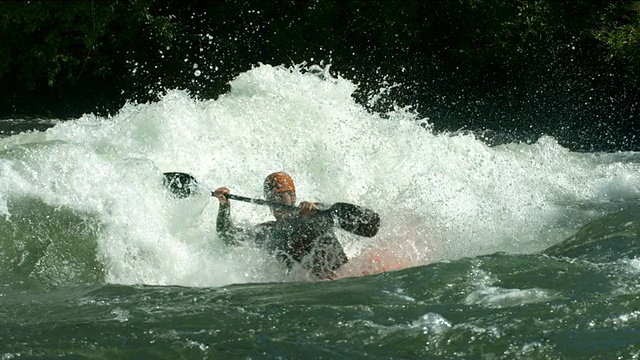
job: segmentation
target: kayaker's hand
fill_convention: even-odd
[[[318,203],[314,202],[304,201],[299,204],[298,209],[299,207],[299,215],[304,216],[312,215],[314,213],[320,208]]]
[[[229,204],[229,200],[226,196],[231,191],[227,188],[225,187],[221,187],[213,191],[211,195],[217,198],[221,206],[222,205],[227,205]]]

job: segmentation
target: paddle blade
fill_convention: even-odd
[[[372,237],[376,235],[380,226],[380,218],[378,214],[372,210],[348,203],[334,203],[329,210],[335,215],[341,228],[357,235],[367,237]]]
[[[165,172],[163,182],[164,186],[177,198],[185,198],[195,194],[198,192],[198,184],[195,178],[189,174],[185,173],[177,172]]]

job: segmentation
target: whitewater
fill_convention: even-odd
[[[1,303],[0,358],[80,355],[99,358],[150,356],[159,358],[236,356],[262,358],[336,357],[351,358],[476,357],[481,356],[558,358],[621,355],[637,356],[638,292],[640,222],[637,203],[640,196],[640,154],[633,152],[603,153],[573,152],[546,135],[531,143],[515,142],[492,146],[471,131],[438,132],[412,108],[399,105],[387,113],[370,112],[352,98],[358,84],[331,73],[329,66],[274,66],[261,64],[233,79],[228,93],[207,101],[175,88],[154,103],[127,103],[113,116],[84,115],[76,119],[53,119],[47,129],[7,133],[0,137],[0,245]],[[383,222],[378,235],[370,239],[335,230],[351,261],[341,270],[339,280],[314,282],[303,272],[290,272],[258,247],[226,247],[214,232],[218,204],[208,191],[225,185],[238,195],[260,198],[263,178],[273,171],[286,171],[295,179],[298,200],[353,203],[378,211]],[[204,190],[195,196],[177,200],[163,185],[163,172],[184,172],[193,175]],[[232,215],[236,224],[248,226],[271,219],[268,207],[233,201]],[[382,265],[391,271],[376,275]]]
[[[19,227],[20,209],[35,201],[59,217],[59,225],[64,228],[64,212],[75,218],[77,234],[67,248],[95,247],[95,253],[64,255],[51,248],[38,262],[46,263],[49,256],[72,257],[70,268],[94,255],[107,283],[213,286],[235,283],[287,280],[278,265],[256,250],[225,248],[215,235],[216,202],[205,195],[182,201],[170,198],[161,186],[161,172],[176,171],[192,173],[205,188],[227,187],[244,196],[260,197],[261,180],[272,171],[288,171],[298,183],[298,198],[326,202],[346,201],[376,209],[384,219],[380,233],[373,241],[340,233],[349,256],[356,259],[364,251],[377,251],[407,266],[496,252],[527,253],[542,250],[572,234],[578,225],[601,214],[602,210],[640,195],[639,163],[619,155],[574,153],[558,145],[553,138],[543,137],[533,144],[512,144],[490,147],[470,134],[436,133],[417,125],[426,121],[404,107],[386,114],[369,114],[350,97],[357,87],[346,79],[330,76],[327,68],[277,67],[261,65],[233,80],[230,92],[215,100],[195,100],[184,91],[172,90],[157,103],[125,105],[118,114],[106,119],[89,114],[75,120],[59,122],[46,131],[23,133],[1,139],[2,157],[0,164],[0,212],[5,224],[21,241],[50,241],[49,247],[58,247],[56,239],[33,239],[48,236],[46,228],[38,235],[29,223]],[[234,203],[233,216],[239,224],[253,224],[270,219],[268,208]],[[45,264],[36,264],[34,270],[56,282],[75,281],[72,274],[57,276],[66,269],[47,269]],[[67,228],[54,235],[68,239]]]

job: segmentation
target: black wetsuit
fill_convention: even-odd
[[[234,227],[231,221],[229,205],[221,205],[218,213],[216,228],[218,236],[227,244],[236,245],[248,238],[253,239],[257,245],[262,247],[269,253],[274,255],[290,269],[296,262],[319,278],[330,278],[336,270],[348,261],[347,257],[333,230],[333,219],[331,214],[327,212],[321,212],[308,216],[295,216],[284,220],[262,223],[251,229]]]

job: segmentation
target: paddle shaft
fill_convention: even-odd
[[[258,205],[266,205],[270,206],[283,208],[288,209],[297,209],[297,207],[290,205],[283,204],[266,200],[246,197],[232,194],[227,194],[225,195],[228,199],[241,201],[250,203]]]
[[[371,210],[352,204],[339,202],[334,204],[327,210],[317,210],[318,212],[331,214],[336,217],[341,228],[345,230],[361,236],[372,237],[377,234],[380,224],[380,219],[378,214]],[[252,198],[230,194],[224,195],[229,199],[247,202],[259,205],[265,205],[288,209],[298,209],[296,206],[288,205],[261,199]]]
[[[328,210],[317,210],[318,212],[329,214],[337,220],[340,227],[345,230],[360,236],[368,237],[372,237],[376,235],[380,226],[380,218],[377,213],[369,209],[348,203],[336,202]],[[168,187],[173,194],[179,198],[184,198],[192,195],[197,192],[198,184],[195,178],[189,174],[176,172],[164,173],[164,185]],[[236,200],[261,205],[265,205],[293,210],[299,209],[295,206],[287,205],[271,201],[246,197],[232,194],[224,194],[229,199]]]

